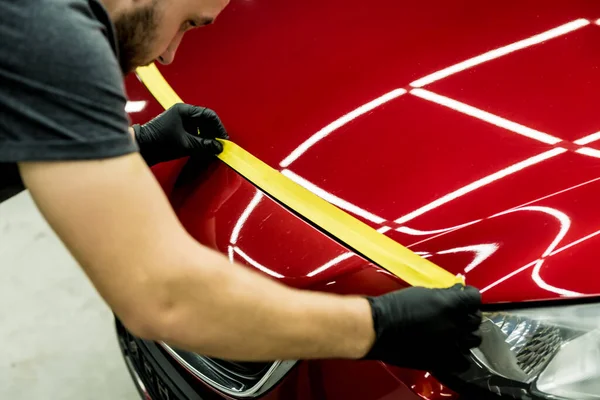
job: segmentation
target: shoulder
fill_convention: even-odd
[[[112,25],[100,20],[87,0],[43,0],[39,1],[23,0],[0,2],[0,24],[6,32],[5,39],[0,46],[1,58],[5,60],[0,62],[0,68],[18,72],[21,76],[35,80],[42,79],[46,83],[59,88],[65,85],[71,86],[81,84],[86,85],[89,79],[97,79],[98,83],[123,84],[118,63],[111,40]]]
[[[45,26],[35,33],[38,28],[33,28],[32,39],[36,39],[37,43],[31,43],[40,53],[45,55],[58,66],[65,68],[73,68],[84,69],[93,74],[95,70],[102,70],[105,75],[107,71],[120,76],[120,71],[115,51],[113,46],[112,27],[107,16],[104,22],[92,9],[88,1],[76,0],[51,0],[47,12],[43,17]]]
[[[0,114],[7,122],[8,129],[0,133],[0,139],[10,140],[14,150],[0,149],[0,155],[13,160],[67,157],[89,157],[133,150],[127,131],[128,119],[125,110],[126,99],[122,74],[111,41],[111,25],[98,18],[97,11],[91,7],[92,0],[0,0]],[[98,146],[102,143],[110,143],[111,149],[104,150]],[[8,114],[2,114],[2,108],[12,111]]]

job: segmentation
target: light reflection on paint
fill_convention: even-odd
[[[477,220],[471,221],[467,223],[462,224],[447,228],[432,230],[419,230],[411,228],[406,226],[402,226],[396,229],[397,232],[404,233],[409,235],[418,236],[437,234],[459,229],[469,226],[482,221],[482,218]]]
[[[531,267],[536,265],[539,261],[543,261],[542,259],[538,259],[529,263],[522,267],[514,271],[489,285],[481,290],[482,293],[489,290],[494,287],[510,278]],[[562,247],[551,252],[546,259],[562,252],[572,247],[582,243],[595,237],[600,235],[600,229],[586,236],[576,240]]]
[[[516,51],[532,46],[568,33],[590,24],[590,21],[583,19],[579,19],[533,36],[485,53],[451,66],[410,83],[411,87],[422,87],[449,76],[481,64],[488,61],[498,58]]]
[[[598,230],[584,237],[574,241],[573,242],[558,249],[549,254],[551,255],[549,256],[553,256],[572,247],[588,240],[600,234],[600,230]]]
[[[583,18],[534,36],[489,52],[444,69],[412,83],[412,87],[420,87],[482,63],[568,33],[587,25],[591,22]],[[545,133],[535,130],[449,98],[421,89],[414,89],[410,92],[418,97],[437,103],[511,131],[548,144],[557,144],[563,140]],[[395,223],[403,223],[467,193],[529,166],[563,153],[568,150],[559,147],[514,165],[464,187],[412,213],[398,219]],[[362,106],[331,123],[308,139],[280,163],[284,169],[305,153],[308,149],[331,133],[358,117],[389,101],[406,93],[405,89],[396,89]],[[283,174],[333,204],[375,223],[382,224],[385,220],[321,189],[290,171],[283,169]],[[465,268],[465,272],[469,272],[496,251],[498,245],[476,245],[439,252],[437,254],[447,254],[460,251],[474,251],[476,255],[475,260]],[[474,221],[449,228],[425,231],[403,226],[395,229],[399,232],[417,236],[438,234],[465,227],[481,221]],[[307,276],[313,276],[352,256],[352,253],[347,253],[330,261]],[[579,145],[584,145],[600,139],[600,131],[573,142]],[[589,148],[583,148],[575,151],[581,154],[600,158],[600,151]],[[561,232],[546,251],[544,258],[565,236],[560,236],[565,225],[561,225]],[[538,275],[539,284],[560,291],[574,293],[545,284]],[[242,222],[232,236],[232,244],[237,239]],[[393,228],[383,226],[377,230],[383,234]],[[543,258],[536,263],[537,272],[543,262]],[[476,246],[491,246],[484,249],[475,250]],[[247,212],[246,219],[254,207]],[[424,257],[431,257],[428,252]]]
[[[576,185],[561,190],[541,197],[527,202],[519,205],[519,206],[514,207],[511,209],[517,209],[540,201],[545,200],[575,189],[589,184],[597,181],[600,180],[600,177],[598,177]]]
[[[232,246],[228,246],[228,257],[231,264],[234,264],[234,247]]]
[[[257,192],[246,208],[243,212],[238,220],[235,225],[231,235],[230,242],[234,246],[237,242],[242,228],[246,222],[250,215],[259,203],[263,197],[262,193],[257,191]]]
[[[563,140],[554,136],[533,129],[506,119],[466,104],[450,98],[432,92],[424,89],[412,89],[410,94],[449,108],[459,112],[484,121],[507,130],[547,144],[555,144],[559,143]]]
[[[577,140],[574,143],[581,146],[586,145],[595,141],[600,140],[600,131],[595,133],[587,136]]]
[[[432,257],[433,254],[430,253],[425,251],[415,251],[414,253],[422,257],[423,258],[428,258]]]
[[[470,264],[465,267],[464,272],[467,273],[471,271],[491,256],[497,251],[499,247],[497,243],[490,244],[479,244],[461,247],[440,251],[435,254],[443,255],[448,254],[454,254],[462,252],[471,252],[475,254],[475,258]]]
[[[128,113],[133,113],[140,112],[144,110],[147,104],[147,101],[127,101],[126,105],[125,106],[125,112]]]
[[[496,281],[484,288],[479,291],[483,293],[491,289],[496,286],[512,277],[529,268],[535,265],[539,260],[535,260],[516,270],[508,274]]]
[[[395,89],[361,106],[331,123],[316,133],[298,147],[279,164],[283,168],[287,168],[313,146],[331,133],[364,114],[394,99],[399,97],[407,92],[405,89]]]
[[[532,273],[532,278],[539,287],[548,291],[564,296],[577,296],[582,294],[579,293],[556,287],[549,284],[542,279],[540,275],[540,270],[546,257],[547,257],[555,250],[559,243],[563,240],[571,226],[571,220],[566,214],[553,208],[540,206],[527,206],[517,209],[509,210],[492,216],[492,218],[505,215],[516,212],[525,211],[541,212],[552,216],[558,220],[560,224],[560,230],[552,242],[544,252],[541,259],[535,262],[534,269]]]
[[[570,218],[565,213],[553,208],[541,206],[527,206],[521,208],[504,211],[494,215],[489,218],[495,218],[517,212],[527,211],[540,212],[550,215],[557,219],[560,223],[560,231],[550,245],[542,255],[542,257],[546,257],[555,249],[565,236],[570,228],[571,222]]]
[[[336,257],[314,270],[307,274],[307,277],[313,277],[329,269],[350,258],[356,254],[349,252]]]
[[[582,147],[584,148],[577,149],[576,152],[580,154],[589,156],[597,158],[600,158],[600,150],[598,150],[586,147]]]
[[[547,151],[503,169],[476,181],[444,196],[402,217],[398,218],[395,222],[398,224],[403,224],[425,213],[467,194],[473,191],[526,168],[563,153],[568,150],[559,147],[554,149]]]
[[[540,270],[545,260],[541,260],[537,261],[534,267],[532,274],[532,278],[537,285],[541,288],[554,293],[558,294],[562,296],[571,297],[581,296],[583,294],[576,292],[567,290],[562,288],[558,288],[554,286],[550,285],[543,280],[540,275]]]
[[[386,220],[353,204],[334,195],[322,189],[310,182],[291,171],[286,169],[281,171],[282,174],[306,189],[330,203],[342,209],[355,214],[377,224],[383,224]]]
[[[276,278],[284,278],[284,276],[266,267],[250,257],[239,248],[235,246],[234,251],[239,255],[252,266],[267,274]]]

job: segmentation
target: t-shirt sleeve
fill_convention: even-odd
[[[128,131],[129,120],[125,111],[126,100],[120,68],[104,25],[95,17],[86,1],[64,0],[19,1],[0,2],[0,111],[0,162],[94,159],[113,157],[137,151],[137,146]]]

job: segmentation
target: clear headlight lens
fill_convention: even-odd
[[[479,348],[472,351],[473,364],[469,371],[459,376],[460,381],[492,393],[518,399],[573,399],[577,400],[600,399],[600,304],[591,304],[545,308],[536,308],[504,312],[484,313],[484,322],[482,326],[483,343]]]

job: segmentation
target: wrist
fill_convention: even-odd
[[[352,307],[355,311],[357,324],[356,328],[355,343],[350,349],[351,353],[349,358],[356,359],[362,359],[367,355],[374,345],[376,338],[376,334],[371,306],[368,300],[363,297],[353,297],[348,300],[352,303]]]

